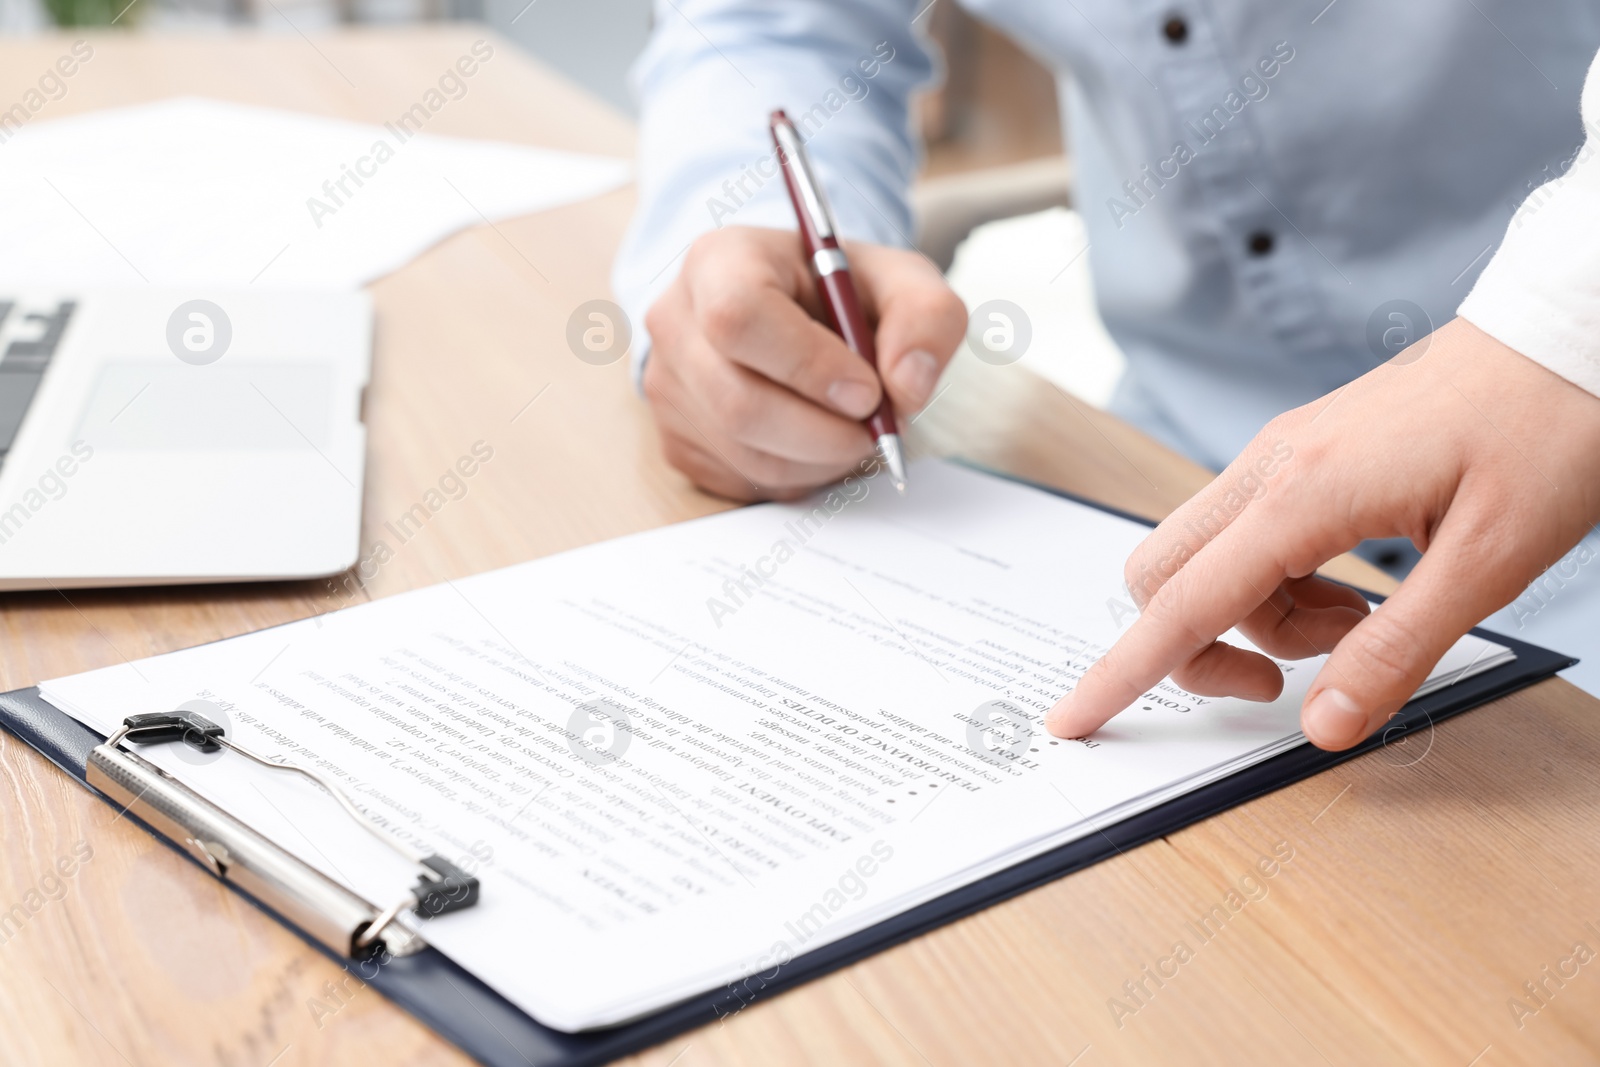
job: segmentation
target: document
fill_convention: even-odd
[[[800,954],[1300,744],[1298,704],[1320,661],[1285,662],[1286,692],[1273,704],[1198,698],[1164,682],[1091,738],[1061,741],[1043,731],[1042,716],[1129,623],[1121,562],[1149,531],[1130,520],[957,465],[927,460],[914,471],[916,491],[902,500],[879,481],[850,480],[797,504],[752,506],[407,593],[246,636],[45,683],[46,699],[107,734],[127,715],[188,704],[224,719],[240,744],[323,770],[398,836],[476,868],[483,884],[479,907],[407,925],[543,1023],[566,1031],[615,1024],[722,985],[755,989]],[[227,754],[163,744],[142,754],[313,865],[380,905],[411,881],[409,870],[309,783]],[[1470,635],[1449,652],[1429,683],[1438,686],[1506,661],[1511,651]]]
[[[312,288],[356,288],[399,268],[432,245],[460,229],[547,209],[600,194],[627,182],[631,166],[621,159],[435,135],[414,113],[380,126],[199,98],[174,99],[28,124],[5,142],[5,166],[0,171],[0,286],[26,288],[126,286]],[[554,271],[538,249],[522,248],[532,270]],[[443,107],[473,107],[471,95]]]

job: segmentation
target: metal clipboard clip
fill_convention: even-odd
[[[426,919],[476,905],[479,897],[479,879],[444,858],[412,848],[375,823],[327,776],[301,765],[271,760],[243,748],[225,736],[225,728],[190,710],[128,716],[119,730],[91,752],[86,769],[88,783],[190,853],[219,878],[236,884],[338,954],[359,960],[377,955],[407,956],[427,946],[423,939],[393,921],[405,910]],[[124,741],[136,744],[179,742],[207,752],[225,748],[266,767],[296,773],[324,788],[364,828],[419,868],[417,885],[387,908],[377,907],[277,845],[139,755],[120,747]]]

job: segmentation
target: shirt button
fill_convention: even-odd
[[[1274,236],[1270,231],[1261,230],[1250,234],[1246,242],[1249,253],[1258,257],[1265,256],[1271,253],[1275,244]]]
[[[1172,15],[1167,18],[1162,27],[1162,31],[1167,40],[1174,45],[1181,44],[1186,40],[1189,32],[1187,22],[1181,17],[1177,15]]]

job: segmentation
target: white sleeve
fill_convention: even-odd
[[[1565,173],[1533,191],[1514,216],[1500,246],[1457,313],[1504,344],[1595,395],[1600,396],[1600,59],[1599,55],[1589,70],[1582,96],[1582,117],[1586,139]]]
[[[632,325],[635,381],[650,346],[643,322],[645,310],[674,279],[688,245],[704,232],[729,224],[793,228],[795,223],[767,132],[769,111],[783,106],[799,126],[845,236],[890,245],[908,244],[912,223],[906,194],[919,160],[909,126],[910,94],[933,75],[932,61],[917,37],[911,0],[656,0],[653,37],[633,71],[634,88],[641,101],[637,210],[612,272],[612,286]]]

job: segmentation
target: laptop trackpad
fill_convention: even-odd
[[[136,451],[151,450],[251,451],[326,447],[329,441],[333,374],[327,363],[224,363],[198,366],[169,362],[129,362],[108,363],[100,372],[90,392],[75,435],[97,449]]]

